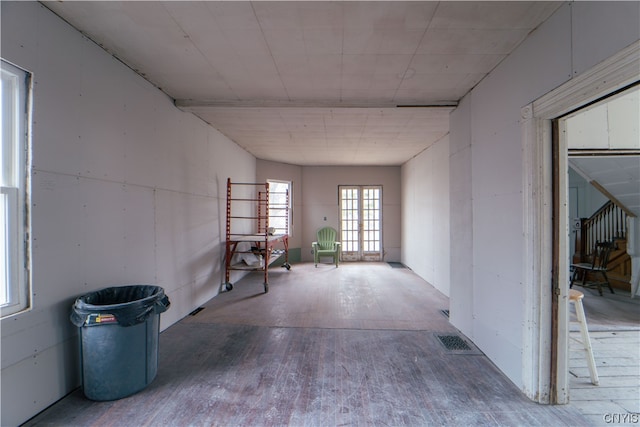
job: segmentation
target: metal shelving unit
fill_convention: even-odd
[[[225,265],[225,288],[229,291],[234,288],[230,280],[230,271],[237,270],[264,271],[264,293],[268,292],[268,283],[269,267],[284,255],[284,262],[283,267],[290,271],[291,266],[288,261],[288,234],[278,234],[269,226],[270,208],[276,208],[270,201],[269,183],[235,183],[228,178],[227,183],[226,238]],[[288,230],[289,204],[289,194],[287,190],[285,197],[285,205],[277,205],[278,212],[284,212]],[[256,263],[248,263],[237,258],[247,259],[255,255]],[[237,187],[245,187],[237,196]],[[275,249],[281,245],[284,249]]]

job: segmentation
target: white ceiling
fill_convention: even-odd
[[[589,182],[595,181],[599,187],[603,188],[621,204],[640,218],[640,140],[639,136],[640,114],[640,106],[638,102],[640,94],[640,87],[636,86],[625,91],[609,97],[598,103],[577,111],[566,119],[566,137],[570,155],[569,162],[571,167]]]
[[[560,6],[561,2],[517,1],[512,2],[330,1],[253,1],[178,1],[174,2],[49,1],[42,3],[172,97],[182,110],[193,112],[260,159],[303,165],[400,165],[448,134],[450,112],[461,98]]]
[[[569,160],[570,166],[586,179],[590,181],[595,181],[603,187],[621,203],[625,207],[632,212],[638,217],[640,217],[640,156],[633,156],[581,157],[571,157]]]

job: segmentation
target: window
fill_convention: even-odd
[[[275,234],[291,234],[292,217],[291,214],[292,199],[291,195],[292,183],[287,181],[266,180],[269,184],[269,226],[275,228]]]
[[[2,148],[0,152],[0,161],[2,165],[0,205],[0,232],[2,245],[0,245],[0,316],[4,317],[26,309],[29,305],[29,258],[27,254],[29,247],[28,240],[27,189],[28,181],[30,102],[31,74],[3,60],[1,64],[1,81],[0,92],[2,121],[1,122]]]

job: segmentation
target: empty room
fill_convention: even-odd
[[[174,1],[1,1],[3,282],[0,292],[1,426],[34,425],[598,425],[638,423],[640,383],[640,219],[640,1],[469,1]],[[127,284],[160,287],[166,299],[156,327],[157,348],[144,360],[154,368],[143,388],[125,397],[89,398],[89,359],[81,344],[90,331],[128,329],[118,324],[79,326],[72,322],[72,310],[82,296]],[[130,346],[125,357],[139,358],[138,346]]]

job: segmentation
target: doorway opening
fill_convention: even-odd
[[[637,348],[637,338],[640,331],[640,300],[632,298],[636,291],[632,283],[632,258],[638,259],[632,223],[640,216],[640,87],[637,82],[601,98],[554,120],[554,176],[557,182],[554,186],[554,213],[567,217],[554,219],[554,241],[559,294],[568,295],[570,286],[584,295],[581,303],[584,307],[590,343],[597,373],[589,372],[582,335],[578,326],[574,304],[566,305],[566,301],[554,298],[554,323],[557,366],[565,366],[570,400],[596,419],[603,417],[601,402],[608,402],[610,409],[623,413],[636,411],[625,395],[632,394],[640,383],[637,367],[640,357]],[[597,246],[604,244],[612,248],[604,276],[606,287],[598,275],[586,273],[580,267],[593,261]],[[574,281],[576,268],[585,280]]]
[[[521,109],[523,144],[523,204],[524,220],[523,253],[531,267],[523,274],[524,294],[524,314],[523,389],[530,398],[541,403],[569,404],[569,369],[568,365],[569,323],[568,283],[569,279],[569,213],[567,203],[569,197],[567,188],[568,152],[558,119],[637,84],[640,80],[640,42],[636,42],[536,100]]]
[[[340,185],[339,190],[340,232],[340,238],[342,246],[342,261],[382,261],[382,186],[366,186],[356,185],[352,186]]]

